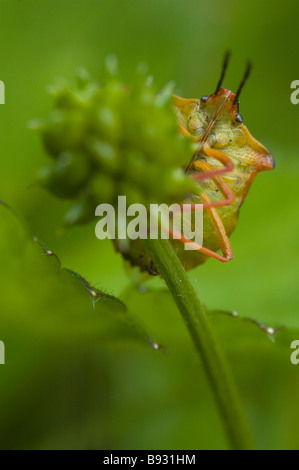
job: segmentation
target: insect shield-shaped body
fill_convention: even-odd
[[[224,61],[221,78],[214,93],[209,96],[204,96],[200,99],[187,99],[176,96],[173,97],[175,110],[177,114],[180,132],[185,136],[198,142],[198,150],[186,168],[186,172],[200,183],[200,193],[183,202],[202,203],[204,208],[203,233],[203,247],[195,251],[186,251],[181,243],[174,241],[179,255],[183,262],[186,269],[190,269],[203,262],[210,256],[224,262],[233,258],[231,246],[228,238],[236,225],[240,208],[247,194],[250,185],[259,171],[274,169],[274,159],[267,149],[253,137],[243,123],[243,119],[239,113],[239,105],[238,98],[250,71],[250,64],[248,64],[244,77],[236,94],[221,87],[228,61],[229,55],[227,54]],[[222,250],[222,255],[216,252]]]

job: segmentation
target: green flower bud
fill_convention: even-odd
[[[66,111],[62,110],[55,110],[50,115],[45,125],[44,129],[42,129],[42,134],[45,147],[49,154],[55,158],[56,158],[63,152],[71,150],[80,149],[84,141],[86,126],[86,115],[79,110]]]
[[[87,149],[89,150],[92,157],[95,163],[99,169],[109,173],[114,173],[121,170],[121,160],[120,156],[117,151],[117,148],[107,141],[103,141],[93,136],[86,144]]]
[[[39,182],[57,196],[63,198],[71,198],[77,195],[79,191],[87,181],[90,170],[90,164],[83,153],[65,152],[58,157],[56,166],[48,166],[41,169],[39,173]]]
[[[76,85],[72,86],[62,80],[49,90],[54,99],[54,109],[46,120],[33,122],[31,126],[40,131],[46,150],[55,160],[53,165],[41,171],[41,180],[50,191],[62,198],[73,198],[75,203],[71,208],[65,219],[68,224],[83,223],[95,217],[95,207],[101,203],[111,203],[116,207],[118,194],[127,196],[127,204],[141,203],[148,207],[150,203],[165,203],[169,204],[183,202],[188,193],[194,192],[198,185],[182,170],[190,160],[194,151],[193,144],[187,139],[180,138],[175,114],[172,108],[171,95],[173,88],[172,82],[158,93],[153,84],[152,77],[147,76],[147,67],[140,66],[130,86],[125,86],[119,76],[117,62],[115,56],[108,56],[106,63],[106,72],[102,84],[91,79],[85,69],[79,68],[76,73]]]

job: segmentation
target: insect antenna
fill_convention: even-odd
[[[227,51],[225,55],[225,57],[223,63],[221,75],[219,80],[215,91],[214,94],[217,94],[220,89],[221,86],[226,73],[227,66],[231,55],[230,51]]]
[[[241,91],[249,76],[252,66],[251,62],[249,61],[248,60],[245,72],[241,82],[237,91],[235,95],[234,102],[234,104],[236,104],[240,95]]]

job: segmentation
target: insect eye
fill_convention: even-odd
[[[239,123],[243,123],[243,119],[241,115],[239,114],[237,114],[235,120],[235,121]]]
[[[210,96],[204,96],[200,98],[200,100],[202,103],[206,103],[209,97]]]

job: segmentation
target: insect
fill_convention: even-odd
[[[211,257],[222,262],[226,262],[234,258],[229,238],[237,223],[240,208],[245,199],[251,184],[259,172],[265,170],[270,170],[274,168],[274,160],[270,152],[250,134],[239,112],[239,97],[244,85],[248,78],[251,68],[248,62],[243,78],[236,93],[221,87],[224,79],[230,55],[228,52],[224,59],[221,75],[214,92],[208,96],[203,96],[199,99],[188,99],[173,95],[173,105],[177,117],[179,130],[183,136],[191,139],[197,143],[198,147],[191,160],[186,166],[185,171],[189,176],[199,182],[200,190],[198,194],[189,195],[182,203],[191,204],[191,211],[196,210],[195,204],[203,204],[203,246],[196,245],[181,234],[170,229],[168,233],[174,237],[171,241],[186,270],[191,269]],[[158,274],[152,262],[144,251],[141,243],[137,240],[131,244],[129,253],[123,255],[133,264],[139,265],[141,270],[146,270],[151,274]],[[193,250],[184,250],[185,243],[193,243]]]
[[[208,257],[212,257],[224,263],[234,258],[229,237],[236,225],[240,208],[257,173],[264,170],[270,170],[274,168],[274,160],[270,152],[252,136],[243,123],[242,117],[239,113],[239,96],[251,70],[251,63],[247,64],[244,76],[236,93],[221,87],[224,79],[230,55],[228,52],[224,60],[221,75],[215,90],[211,95],[196,99],[187,99],[174,95],[173,101],[178,120],[179,129],[182,134],[198,143],[198,149],[185,169],[188,174],[200,182],[202,190],[199,194],[192,197],[192,203],[203,203],[204,215],[204,247],[197,246],[197,251],[183,251],[178,241],[174,241],[179,254],[187,270],[205,261]],[[189,242],[182,236],[180,240],[184,243]],[[221,249],[222,254],[216,252]]]

